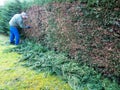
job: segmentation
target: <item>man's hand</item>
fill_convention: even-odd
[[[30,26],[26,26],[27,29],[30,29],[32,27]]]

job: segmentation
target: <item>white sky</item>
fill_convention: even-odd
[[[0,5],[4,5],[4,2],[7,0],[0,0]]]
[[[15,1],[13,0],[0,0],[0,6],[5,4],[4,3],[4,2],[11,1]],[[22,1],[24,0],[19,0]],[[29,1],[31,0],[28,0]],[[26,0],[26,1],[27,1],[27,0]]]

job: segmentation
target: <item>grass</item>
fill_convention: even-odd
[[[10,45],[6,45],[5,42],[8,42],[8,38],[6,36],[0,35],[0,90],[72,90],[69,85],[62,81],[60,77],[50,75],[49,74],[46,78],[44,72],[42,73],[38,73],[34,71],[29,68],[26,68],[22,66],[22,61],[20,64],[19,61],[20,57],[21,59],[21,55],[16,53],[17,52],[7,52],[7,50],[11,49],[17,46]]]

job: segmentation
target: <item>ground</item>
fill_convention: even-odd
[[[70,89],[69,85],[62,81],[60,77],[52,76],[50,75],[46,77],[43,71],[43,73],[38,73],[34,71],[29,68],[24,67],[21,62],[19,62],[21,55],[18,54],[14,52],[8,52],[8,50],[14,47],[17,47],[13,45],[9,45],[8,43],[9,41],[8,37],[0,34],[0,90],[71,90],[71,87]]]

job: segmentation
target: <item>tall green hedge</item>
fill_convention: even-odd
[[[115,22],[119,20],[120,16],[120,1],[118,0],[86,0],[87,2],[87,10],[90,12],[85,16],[88,16],[92,18],[92,19],[96,19],[100,22],[98,23],[104,27],[108,27],[115,24]]]

